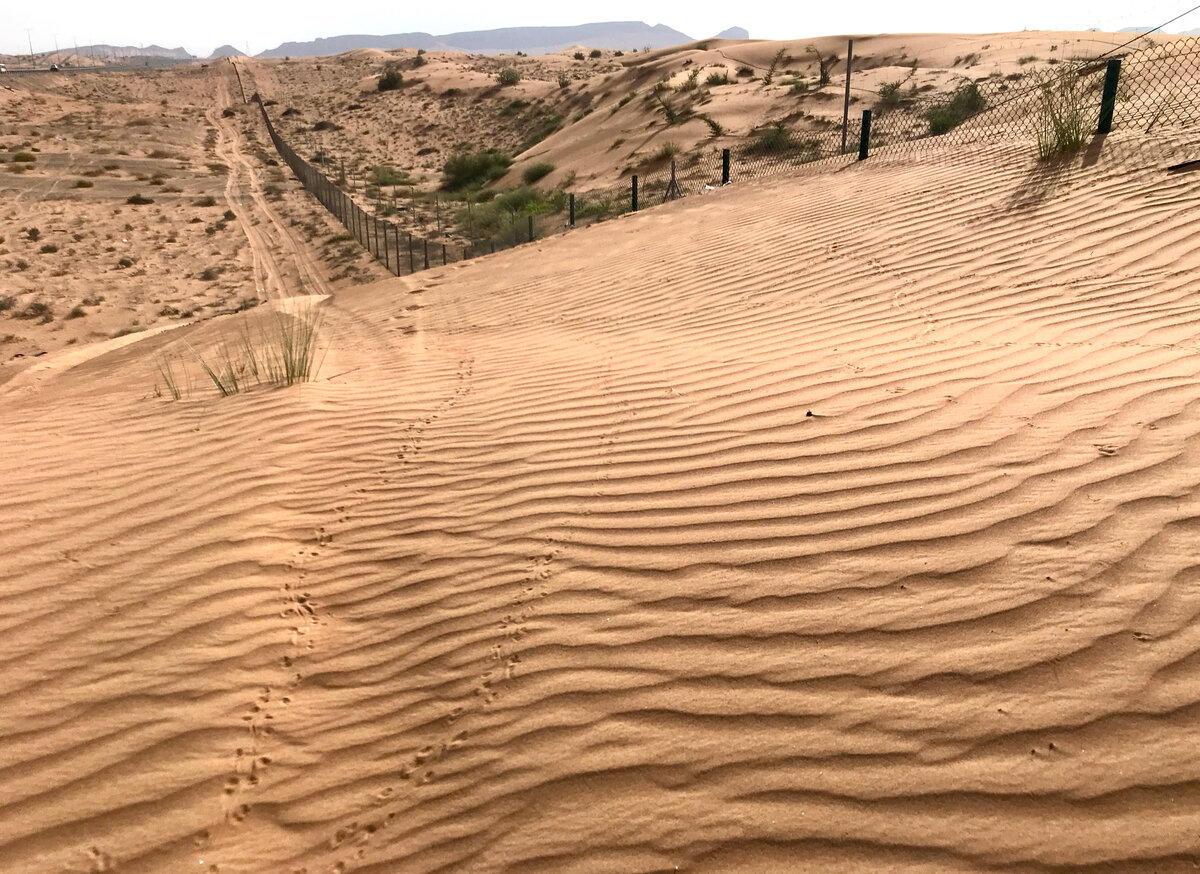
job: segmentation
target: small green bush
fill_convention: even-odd
[[[728,85],[730,82],[727,72],[722,71],[710,73],[706,78],[705,83],[708,87],[714,87]]]
[[[470,154],[463,152],[453,155],[443,166],[443,190],[457,190],[478,187],[503,176],[511,165],[513,159],[493,149]]]
[[[379,78],[377,87],[380,92],[395,90],[401,88],[404,83],[402,72],[394,62],[389,62],[385,67],[383,72]]]
[[[522,78],[522,74],[517,69],[509,67],[501,70],[497,75],[497,82],[504,87],[513,86],[520,82]]]
[[[544,162],[539,162],[534,164],[527,166],[522,173],[522,179],[526,185],[532,186],[555,170],[554,165]]]
[[[947,102],[932,107],[926,111],[925,117],[930,127],[930,133],[935,136],[943,134],[956,127],[971,117],[986,109],[987,103],[975,82],[966,82],[958,88]]]

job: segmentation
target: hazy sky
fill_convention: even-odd
[[[0,53],[28,53],[27,28],[36,53],[70,45],[100,43],[134,45],[155,43],[169,47],[181,46],[203,57],[225,42],[254,54],[287,41],[351,33],[379,34],[418,31],[438,33],[512,26],[580,24],[591,21],[634,20],[666,24],[699,40],[734,25],[748,29],[752,38],[795,38],[832,34],[895,32],[986,32],[1029,29],[1078,29],[1157,25],[1198,2],[1116,2],[1112,0],[1008,0],[996,4],[971,1],[906,3],[863,0],[857,3],[758,2],[747,6],[676,0],[652,3],[617,0],[586,7],[543,0],[509,3],[458,0],[454,2],[330,2],[326,0],[257,3],[244,0],[134,0],[112,4],[90,0],[6,1],[0,15]],[[1169,30],[1200,28],[1200,13],[1193,13]]]

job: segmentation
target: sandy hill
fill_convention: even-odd
[[[322,299],[324,365],[314,383],[221,398],[200,379],[177,403],[153,393],[164,357],[236,343],[245,314],[53,357],[0,384],[0,628],[1,870],[293,874],[297,872],[771,872],[1187,871],[1200,856],[1196,819],[1200,611],[1200,306],[1195,293],[1200,175],[1164,167],[1197,156],[1194,129],[1118,129],[1069,161],[1038,163],[1029,142],[960,147],[735,186],[500,254],[328,294],[311,275],[317,246],[272,249],[256,238],[288,228],[273,202],[261,203],[244,119],[224,117],[229,64],[194,70],[193,96],[219,94],[205,122],[212,127],[261,270],[275,262],[271,303],[286,320],[294,295]]]
[[[348,184],[363,203],[370,199],[375,168],[384,167],[397,197],[424,190],[428,203],[412,205],[411,231],[445,227],[446,216],[435,216],[433,197],[443,185],[445,164],[454,154],[493,149],[515,157],[511,170],[488,186],[490,191],[520,187],[531,168],[551,168],[535,183],[544,193],[559,188],[576,192],[627,185],[630,175],[663,173],[673,158],[686,182],[696,182],[727,147],[741,155],[757,131],[782,123],[798,138],[827,136],[842,120],[847,36],[781,41],[711,39],[648,52],[567,50],[556,54],[527,57],[435,52],[350,53],[318,61],[256,62],[246,65],[258,91],[276,103],[269,107],[281,131],[307,158],[322,157],[347,170]],[[967,81],[1017,91],[1042,71],[1075,58],[1092,57],[1128,41],[1128,35],[1029,31],[986,35],[909,34],[856,36],[850,107],[855,116],[878,103],[880,90],[890,83],[927,96],[948,95]],[[388,63],[401,69],[405,87],[385,93],[377,89],[379,77]],[[516,85],[500,87],[496,77],[506,68],[522,76]],[[465,235],[464,210],[452,211],[453,231]],[[820,84],[821,61],[827,62],[832,80]]]

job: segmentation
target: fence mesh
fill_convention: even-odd
[[[300,157],[276,131],[264,105],[259,103],[272,143],[303,185],[345,225],[351,235],[396,276],[488,253],[735,182],[789,172],[808,165],[840,166],[881,150],[890,155],[1002,140],[1029,140],[1043,153],[1059,125],[1074,126],[1080,138],[1095,133],[1112,61],[1121,64],[1112,109],[1112,127],[1149,131],[1157,127],[1190,125],[1200,121],[1200,39],[1185,39],[1159,44],[1142,38],[1102,57],[1061,62],[1038,70],[973,78],[963,75],[951,89],[929,93],[899,80],[872,93],[869,118],[860,111],[843,123],[799,112],[792,118],[766,125],[741,138],[719,137],[719,145],[652,166],[611,186],[523,201],[516,198],[488,211],[472,200],[443,200],[410,190],[408,203],[395,190],[363,182],[363,196],[375,206],[370,212],[340,186],[346,185],[344,170],[337,185],[322,170]],[[435,235],[405,230],[399,219],[416,228],[437,225]],[[462,239],[448,238],[443,229],[453,224]]]

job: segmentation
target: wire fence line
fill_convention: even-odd
[[[1116,128],[1155,128],[1190,125],[1200,121],[1200,38],[1136,47],[1132,42],[1096,58],[1065,62],[1028,74],[992,75],[975,80],[964,76],[950,93],[928,92],[898,81],[881,87],[871,108],[843,124],[797,112],[794,117],[765,125],[748,135],[675,160],[664,157],[611,187],[555,195],[526,204],[514,203],[499,228],[494,223],[467,243],[416,235],[377,213],[394,213],[377,186],[377,212],[364,209],[320,168],[300,157],[276,131],[261,99],[255,95],[274,146],[308,191],[345,225],[351,235],[394,274],[402,275],[504,249],[574,228],[749,179],[792,172],[807,165],[833,169],[878,153],[893,155],[1002,140],[1041,141],[1047,134],[1049,101],[1067,101],[1088,135]],[[464,206],[467,225],[471,222],[472,202]]]

